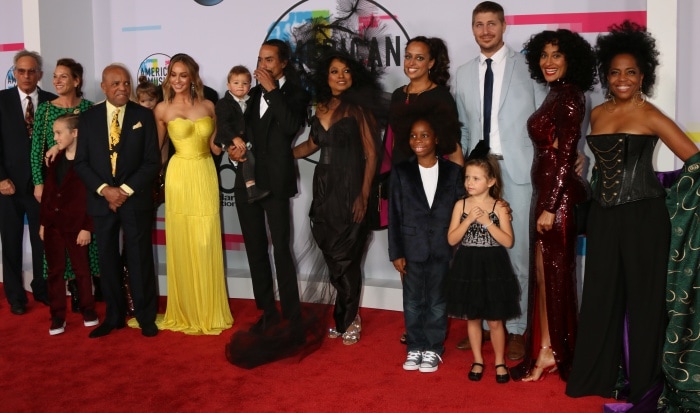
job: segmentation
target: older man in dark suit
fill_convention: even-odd
[[[29,225],[29,233],[32,252],[32,264],[33,276],[31,287],[35,300],[48,305],[47,287],[43,275],[43,245],[39,236],[39,204],[34,197],[29,158],[31,147],[31,135],[35,110],[41,102],[55,99],[56,95],[39,89],[37,85],[42,76],[42,60],[39,53],[23,50],[14,55],[14,75],[17,81],[17,86],[0,92],[0,239],[2,251],[3,281],[6,296],[13,314],[20,315],[26,313],[27,298],[22,279],[22,268],[24,221],[25,214]]]
[[[265,225],[266,217],[272,240],[277,281],[283,317],[293,323],[300,322],[300,304],[296,272],[290,245],[290,198],[297,193],[296,173],[291,146],[304,122],[309,95],[286,75],[288,69],[290,54],[289,46],[283,41],[273,39],[265,42],[261,47],[254,76],[259,84],[251,89],[246,121],[247,129],[246,139],[250,139],[256,159],[255,172],[256,185],[262,190],[268,190],[272,194],[261,200],[249,204],[242,174],[237,173],[234,188],[236,206],[247,253],[257,308],[264,312],[251,331],[262,332],[279,323],[280,319],[275,303],[267,233]],[[233,147],[229,147],[229,157],[234,161],[243,161],[245,155]]]
[[[155,336],[158,332],[155,322],[157,307],[157,295],[151,236],[153,217],[152,189],[161,165],[155,122],[152,111],[129,100],[131,92],[130,75],[122,65],[112,64],[103,70],[101,87],[106,96],[106,100],[80,115],[78,144],[74,167],[88,189],[88,213],[93,217],[99,253],[103,292],[107,307],[105,321],[89,334],[91,338],[101,337],[125,326],[126,304],[121,285],[122,267],[120,251],[120,231],[123,231],[125,248],[135,315],[144,336]]]

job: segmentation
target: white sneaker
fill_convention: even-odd
[[[419,367],[419,371],[425,373],[434,372],[438,370],[438,364],[443,361],[440,356],[436,352],[430,351],[424,351],[422,354],[422,359]]]
[[[64,333],[66,324],[64,320],[57,317],[53,317],[52,319],[52,323],[49,330],[49,334],[53,336],[54,335],[56,335]]]
[[[422,357],[422,353],[419,351],[409,351],[406,359],[403,365],[403,370],[411,371],[418,370],[421,363]]]

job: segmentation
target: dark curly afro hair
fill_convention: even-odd
[[[555,31],[547,30],[532,36],[529,41],[524,44],[524,49],[531,77],[539,83],[547,83],[540,67],[540,57],[542,52],[547,44],[556,45],[561,53],[566,57],[567,69],[564,78],[578,86],[582,91],[591,90],[596,81],[595,53],[589,43],[577,33],[564,29],[559,29]]]
[[[332,97],[332,93],[328,81],[329,70],[333,60],[337,59],[349,67],[352,77],[352,83],[351,90],[356,90],[368,88],[374,90],[381,90],[377,74],[371,72],[366,66],[359,62],[347,53],[343,51],[328,48],[321,56],[317,64],[316,69],[312,77],[312,92],[317,102],[324,103],[329,101]]]
[[[438,155],[443,155],[453,153],[455,148],[461,137],[461,124],[458,119],[454,110],[446,104],[433,104],[429,105],[421,103],[404,105],[399,108],[395,118],[395,143],[403,153],[413,154],[409,142],[410,131],[415,123],[420,120],[426,121],[433,130],[438,140],[437,145],[437,151]]]
[[[598,35],[595,50],[598,61],[598,72],[601,84],[605,89],[609,88],[607,77],[613,58],[621,54],[630,54],[635,58],[637,65],[644,76],[641,91],[650,96],[656,79],[655,70],[659,63],[658,57],[659,53],[656,47],[655,39],[647,32],[645,27],[625,19],[621,24],[616,24],[609,27],[609,34]]]

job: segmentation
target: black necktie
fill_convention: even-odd
[[[34,107],[33,102],[30,96],[26,96],[27,104],[25,114],[25,121],[28,135],[31,140],[33,132],[34,114]]]
[[[483,111],[483,117],[484,121],[483,128],[483,138],[487,147],[491,145],[489,139],[490,138],[491,122],[492,99],[493,91],[493,72],[491,68],[492,59],[488,58],[486,60],[487,65],[484,78],[484,95],[483,102],[484,106]]]

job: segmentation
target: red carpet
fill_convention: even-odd
[[[455,350],[455,345],[466,333],[466,322],[452,320],[443,363],[436,373],[405,372],[401,368],[406,349],[398,340],[403,328],[402,313],[362,308],[363,328],[361,341],[353,346],[344,346],[340,340],[326,340],[318,351],[303,360],[285,360],[247,371],[227,363],[223,348],[234,330],[248,327],[258,316],[252,300],[231,300],[235,321],[234,327],[220,336],[192,336],[166,331],[153,338],[144,338],[137,329],[126,328],[99,339],[88,339],[89,328],[84,328],[79,314],[68,314],[66,333],[49,337],[49,312],[46,306],[31,301],[24,316],[11,315],[4,292],[0,289],[0,411],[9,412],[380,412],[602,412],[603,403],[612,401],[596,397],[573,399],[564,395],[565,383],[550,374],[543,382],[496,384],[492,351],[487,343],[485,350],[487,368],[482,382],[470,382],[466,376],[472,353]],[[98,315],[103,319],[104,303],[98,303]]]

